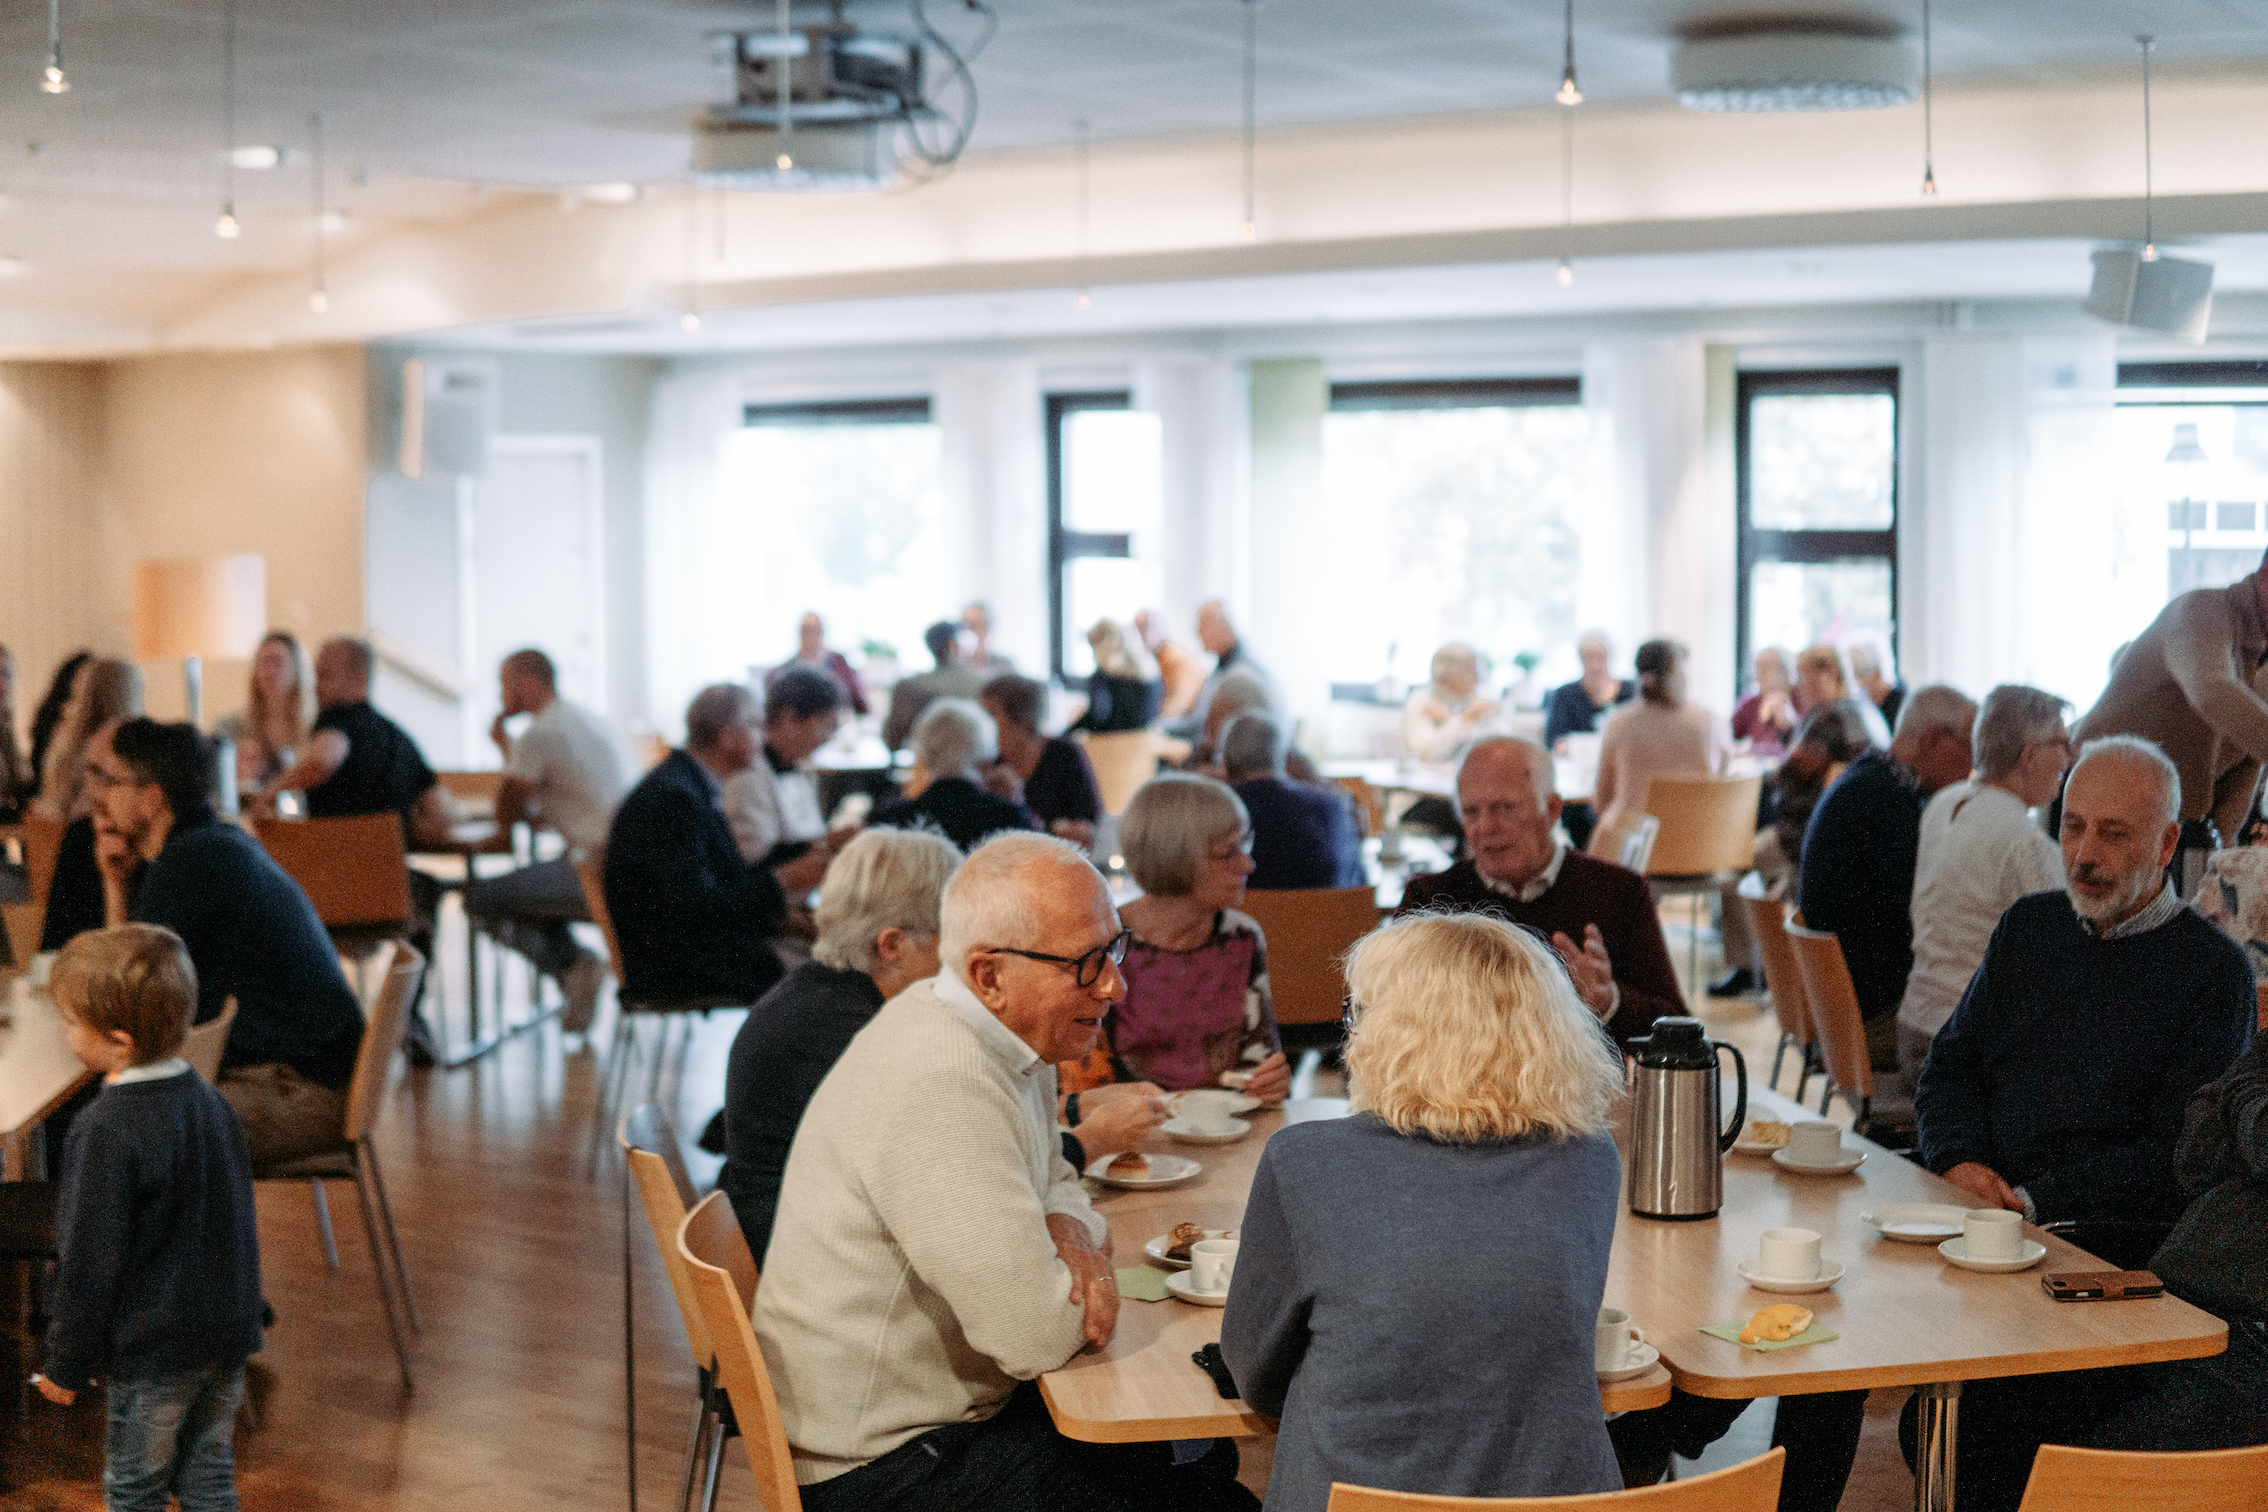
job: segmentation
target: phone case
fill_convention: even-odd
[[[2040,1281],[2050,1298],[2060,1301],[2123,1300],[2155,1297],[2164,1294],[2164,1283],[2153,1273],[2146,1270],[2106,1270],[2100,1271],[2044,1274]]]

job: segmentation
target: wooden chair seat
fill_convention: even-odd
[[[1383,1490],[1333,1483],[1326,1512],[1516,1512],[1520,1509],[1555,1509],[1596,1512],[1776,1512],[1786,1450],[1775,1447],[1763,1455],[1725,1469],[1656,1486],[1581,1495],[1508,1498],[1445,1496]]]
[[[2038,1453],[2018,1512],[2257,1512],[2268,1505],[2268,1446],[2182,1453],[2115,1452],[2047,1444]]]

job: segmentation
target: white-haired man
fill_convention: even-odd
[[[1092,1208],[1055,1136],[1055,1063],[1084,1058],[1125,985],[1117,967],[1128,941],[1102,879],[1073,846],[1030,833],[999,838],[976,851],[947,886],[940,911],[940,974],[900,992],[856,1035],[813,1096],[790,1150],[755,1315],[807,1509],[837,1509],[1256,1507],[1234,1478],[1231,1447],[1177,1468],[1170,1445],[1081,1445],[1058,1434],[1032,1382],[1115,1331],[1118,1303],[1106,1226]]]
[[[936,829],[965,852],[996,833],[1035,829],[1030,812],[1021,802],[999,796],[981,785],[980,770],[998,760],[997,731],[992,719],[975,701],[950,697],[933,699],[915,728],[913,746],[919,785],[911,797],[886,805],[873,814],[871,824],[881,827]]]
[[[2172,763],[2150,742],[2120,735],[2088,743],[2066,785],[2061,825],[2065,889],[2022,898],[2001,917],[1975,976],[1924,1062],[1916,1097],[1922,1160],[1985,1205],[2017,1210],[2038,1221],[2096,1218],[2173,1220],[2185,1206],[2173,1164],[2189,1098],[2227,1069],[2250,1041],[2256,1014],[2253,972],[2241,949],[2181,901],[2164,876],[2177,845],[2181,781]]]

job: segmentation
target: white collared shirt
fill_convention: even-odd
[[[1570,847],[1565,841],[1555,841],[1553,853],[1546,865],[1536,876],[1526,883],[1518,886],[1480,874],[1482,882],[1491,891],[1523,903],[1536,902],[1555,885]]]
[[[107,1085],[120,1085],[164,1079],[192,1071],[188,1062],[180,1057],[171,1057],[164,1060],[141,1065],[130,1066],[108,1075],[104,1078]]]

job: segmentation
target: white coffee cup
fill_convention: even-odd
[[[1598,1312],[1595,1331],[1595,1369],[1600,1372],[1624,1369],[1628,1365],[1635,1347],[1644,1342],[1642,1332],[1623,1310],[1602,1307]]]
[[[2022,1219],[2020,1214],[2004,1209],[1977,1209],[1965,1214],[1963,1245],[1965,1253],[1971,1258],[1988,1260],[2013,1259],[2020,1253],[2022,1238]]]
[[[1222,1293],[1229,1289],[1240,1241],[1233,1239],[1208,1239],[1191,1246],[1191,1273],[1193,1285],[1201,1292],[1212,1294]]]
[[[1760,1236],[1757,1269],[1760,1274],[1774,1279],[1791,1280],[1815,1280],[1820,1272],[1821,1235],[1813,1230],[1791,1227],[1767,1230]]]
[[[1836,1163],[1842,1155],[1841,1129],[1833,1123],[1818,1119],[1792,1123],[1787,1146],[1789,1160],[1804,1164],[1826,1165]]]

